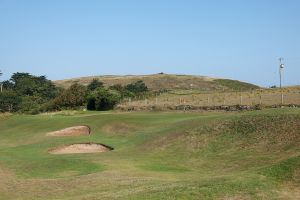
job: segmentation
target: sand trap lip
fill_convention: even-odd
[[[90,135],[91,133],[91,128],[89,126],[85,126],[81,125],[83,126],[76,126],[70,127],[56,131],[50,132],[45,135],[49,136],[75,136]]]
[[[49,150],[48,153],[53,154],[68,154],[87,153],[96,153],[105,152],[113,150],[113,148],[103,144],[93,143],[80,143],[76,144],[73,144],[67,145],[60,147],[54,148]]]

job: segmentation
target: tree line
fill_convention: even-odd
[[[17,72],[12,75],[10,79],[2,82],[3,90],[0,94],[0,112],[14,112],[35,114],[43,112],[64,110],[65,109],[83,109],[103,111],[112,109],[121,101],[126,98],[132,98],[143,95],[149,92],[149,91],[145,83],[141,80],[135,82],[124,86],[118,84],[107,87],[101,81],[94,79],[86,86],[76,83],[72,84],[69,88],[65,89],[57,86],[51,81],[46,78],[46,76],[35,76],[28,73],[21,73]]]

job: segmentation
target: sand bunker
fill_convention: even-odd
[[[88,135],[92,132],[91,131],[90,127],[86,126],[73,126],[75,127],[70,127],[60,130],[52,132],[47,133],[46,135],[49,136],[73,136]]]
[[[49,150],[48,152],[52,154],[68,154],[85,153],[94,153],[105,152],[113,150],[113,148],[102,144],[90,143],[83,143],[79,144],[75,144],[67,145]]]

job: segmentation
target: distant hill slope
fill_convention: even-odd
[[[163,89],[174,90],[180,90],[193,89],[206,91],[217,90],[247,90],[260,88],[258,86],[248,83],[242,82],[235,80],[214,78],[202,76],[186,75],[162,74],[154,74],[152,75],[133,75],[117,76],[113,75],[97,76],[84,77],[62,80],[54,81],[56,85],[66,88],[72,84],[76,82],[81,84],[86,85],[94,79],[97,79],[101,81],[106,85],[109,86],[117,84],[125,85],[139,80],[143,80],[146,84],[150,90],[159,90]]]

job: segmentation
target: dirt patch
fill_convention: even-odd
[[[52,132],[47,133],[46,135],[49,136],[74,136],[89,135],[91,134],[91,130],[90,127],[86,126],[73,126],[75,127],[70,127],[60,130]]]
[[[113,148],[103,144],[89,143],[82,143],[78,144],[75,144],[67,145],[49,150],[48,152],[51,154],[69,154],[86,153],[94,153],[105,152],[113,150]]]

